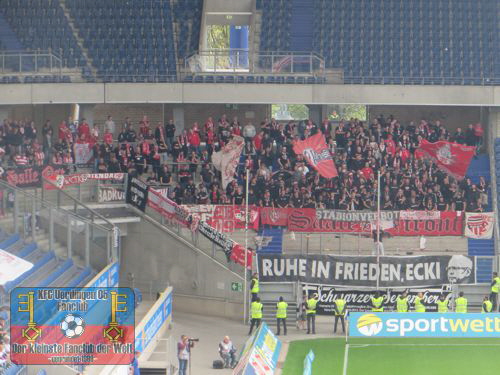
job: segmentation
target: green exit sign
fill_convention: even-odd
[[[232,291],[236,291],[241,292],[243,290],[242,285],[242,283],[238,282],[232,282],[231,285],[231,289]]]

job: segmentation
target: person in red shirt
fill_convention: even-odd
[[[90,128],[88,123],[87,123],[85,118],[83,118],[82,121],[78,127],[78,135],[81,139],[82,135],[85,135],[85,139],[88,140],[90,137]]]
[[[194,129],[196,128],[190,129],[188,137],[190,146],[192,151],[196,152],[196,154],[200,155],[200,145],[201,141],[200,139],[199,132]]]
[[[364,167],[361,170],[361,172],[365,179],[370,180],[372,180],[374,177],[374,172],[372,168],[370,167],[368,162],[366,162]]]
[[[106,129],[105,134],[104,132],[103,140],[105,144],[111,145],[113,142],[113,134],[108,130],[110,129]]]
[[[62,142],[67,141],[72,138],[70,129],[69,128],[64,120],[59,124],[58,140]]]
[[[254,137],[253,141],[255,150],[258,151],[260,151],[262,148],[262,141],[264,136],[264,132],[262,130],[259,134]]]
[[[395,155],[396,150],[396,146],[394,141],[392,138],[392,134],[389,134],[388,137],[384,142],[386,146],[387,152],[388,154]]]

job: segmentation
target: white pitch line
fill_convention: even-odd
[[[349,344],[347,344],[345,345],[344,358],[343,375],[347,375],[348,363],[348,358]]]
[[[448,344],[442,343],[444,344],[350,344],[351,347],[356,348],[364,348],[374,346],[428,346],[485,346],[489,347],[490,346],[495,347],[500,346],[500,344],[479,344],[481,343],[473,344]]]

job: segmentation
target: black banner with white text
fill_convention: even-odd
[[[306,284],[320,284],[337,286],[360,287],[377,287],[377,279],[379,288],[404,287],[428,287],[447,284],[466,284],[475,282],[475,269],[474,258],[461,255],[445,256],[382,256],[378,265],[376,256],[344,256],[322,255],[258,255],[259,278],[261,282],[300,282]]]

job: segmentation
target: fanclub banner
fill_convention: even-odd
[[[101,203],[121,201],[125,201],[125,191],[121,188],[101,186],[99,186],[98,189],[98,202]]]
[[[494,213],[466,213],[465,226],[465,236],[470,238],[479,239],[489,239],[492,237],[495,220],[494,219]]]
[[[303,285],[303,291],[310,293],[317,293],[319,297],[317,308],[317,314],[322,315],[334,315],[334,301],[340,298],[346,301],[346,307],[349,312],[371,311],[371,299],[375,290],[345,288],[325,285]],[[396,300],[403,291],[408,291],[408,300],[412,311],[414,308],[414,301],[419,292],[423,294],[423,303],[427,312],[437,312],[437,307],[436,303],[440,296],[444,294],[446,298],[451,298],[451,288],[448,284],[442,287],[400,289],[387,289],[380,294],[384,297],[384,311],[396,310]]]
[[[31,167],[23,168],[19,167],[17,168],[8,170],[5,174],[5,178],[9,184],[21,188],[25,188],[40,187],[42,179],[42,172],[40,167]]]
[[[324,232],[347,233],[371,233],[377,220],[375,212],[367,212],[332,210],[320,210],[304,208],[262,208],[260,217],[262,225],[286,226],[289,231],[300,232]],[[463,232],[463,221],[464,215],[460,212],[440,212],[431,215],[420,214],[415,211],[403,214],[399,211],[383,211],[380,218],[383,230],[393,236],[461,236]]]
[[[156,190],[150,188],[148,199],[148,205],[163,216],[169,219],[175,219],[181,224],[185,226],[189,226],[192,224],[191,215],[187,210],[170,199],[164,196]]]
[[[204,236],[216,245],[222,248],[229,262],[231,258],[232,251],[235,243],[228,236],[214,228],[204,221],[199,221],[197,230]]]
[[[130,179],[128,184],[126,194],[126,202],[144,212],[148,201],[148,188],[147,184],[140,180],[134,177],[135,178]]]
[[[204,221],[220,231],[228,233],[232,233],[237,229],[245,229],[245,216],[246,210],[245,206],[227,205],[183,205],[182,207],[189,211],[192,215],[200,220]],[[248,219],[248,229],[259,230],[259,211],[257,207],[253,206],[249,206]]]
[[[58,188],[63,189],[70,186],[79,185],[91,180],[98,181],[106,181],[123,182],[126,173],[92,173],[70,174],[71,175],[53,173],[45,177],[48,182],[44,184],[44,189],[49,190],[53,190]]]
[[[322,255],[258,255],[259,278],[261,282],[300,282],[306,284],[323,284],[337,286],[362,287],[377,287],[377,279],[381,288],[408,287],[427,287],[448,284],[464,284],[475,283],[475,265],[474,258],[460,255],[448,256],[382,256],[377,264],[377,256],[344,256]]]

